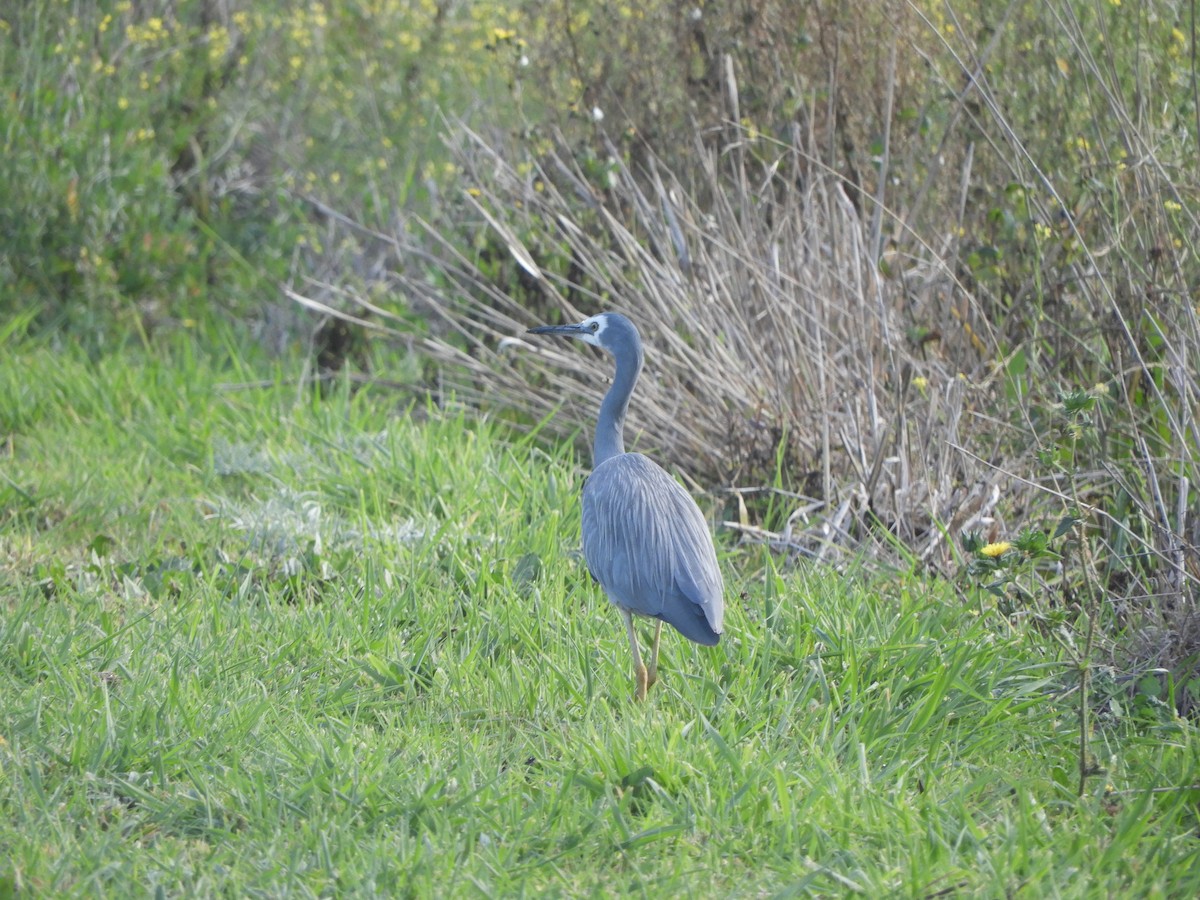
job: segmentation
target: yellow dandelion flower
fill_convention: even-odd
[[[978,551],[980,554],[987,557],[994,558],[998,557],[1009,551],[1012,547],[1011,542],[1005,541],[988,543]]]
[[[117,102],[118,108],[122,110],[126,110],[129,106],[129,100],[125,97],[120,97]]]

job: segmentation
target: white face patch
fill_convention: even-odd
[[[600,337],[603,333],[606,326],[606,318],[602,315],[598,315],[584,320],[583,325],[584,331],[579,334],[580,339],[594,346],[601,346]]]

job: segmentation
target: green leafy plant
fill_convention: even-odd
[[[967,557],[966,578],[997,600],[997,612],[1008,618],[1031,618],[1041,630],[1060,644],[1074,677],[1078,698],[1078,793],[1083,796],[1089,776],[1102,773],[1090,755],[1092,699],[1091,688],[1097,638],[1101,635],[1100,620],[1105,607],[1092,553],[1087,511],[1078,480],[1081,447],[1096,440],[1095,418],[1096,396],[1088,391],[1076,390],[1065,393],[1057,404],[1038,419],[1046,427],[1037,455],[1052,483],[1062,484],[1064,491],[1056,493],[1066,508],[1051,530],[1026,528],[1010,541],[985,542],[978,533],[964,534],[962,544]]]

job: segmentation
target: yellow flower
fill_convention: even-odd
[[[998,557],[1009,551],[1012,547],[1012,543],[1005,541],[1001,541],[987,544],[978,551],[981,555],[993,558]]]
[[[1164,208],[1169,212],[1178,212],[1182,210],[1182,206],[1178,202],[1171,200],[1166,200],[1164,203]]]
[[[1173,28],[1171,36],[1171,42],[1167,48],[1167,54],[1170,58],[1175,59],[1180,57],[1186,45],[1186,36],[1177,28]]]

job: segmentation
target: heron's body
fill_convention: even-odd
[[[723,585],[713,542],[703,515],[689,494],[657,464],[641,454],[624,452],[623,425],[629,400],[643,364],[641,342],[635,326],[624,316],[604,312],[577,325],[540,327],[532,332],[572,335],[611,352],[616,359],[616,376],[600,408],[594,446],[594,469],[584,488],[582,524],[584,554],[589,570],[625,618],[637,673],[637,696],[640,700],[655,680],[661,623],[666,621],[687,638],[702,645],[717,645],[723,626]],[[632,620],[634,614],[658,619],[649,667],[643,666]]]
[[[618,608],[665,621],[690,640],[705,645],[717,645],[722,625],[722,584],[713,543],[703,516],[690,495],[656,463],[638,453],[623,453],[607,460],[594,469],[583,490],[583,550],[590,572]]]

